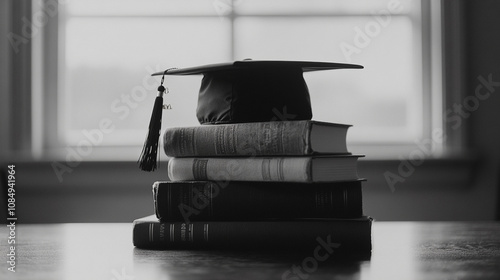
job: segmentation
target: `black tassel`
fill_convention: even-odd
[[[138,162],[141,170],[146,171],[152,171],[156,170],[157,166],[157,161],[159,161],[158,145],[161,128],[162,115],[163,105],[163,93],[165,92],[165,88],[162,84],[158,88],[159,93],[155,100],[150,122],[148,134],[144,144],[140,158]]]

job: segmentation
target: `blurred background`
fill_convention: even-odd
[[[244,59],[295,60],[323,61],[362,64],[364,70],[335,70],[304,74],[312,98],[313,120],[353,124],[347,135],[350,152],[367,155],[359,165],[359,176],[369,179],[364,185],[364,212],[378,220],[498,220],[500,195],[500,54],[499,19],[500,1],[480,1],[379,0],[375,1],[319,0],[142,0],[5,0],[0,2],[0,125],[0,159],[2,174],[1,218],[6,216],[7,165],[16,165],[16,209],[20,223],[85,222],[126,222],[153,213],[151,186],[154,181],[167,180],[166,156],[162,155],[160,169],[153,173],[141,172],[136,162],[140,154],[160,78],[150,74],[173,67],[179,68]],[[199,125],[194,114],[201,77],[166,78],[169,91],[164,100],[173,107],[163,113],[163,127]]]

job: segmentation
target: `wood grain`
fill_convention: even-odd
[[[453,279],[500,279],[500,223],[492,222],[373,222],[373,255],[360,258],[345,259],[332,253],[326,260],[315,260],[317,267],[314,266],[314,248],[307,254],[211,251],[154,251],[137,249],[132,246],[132,224],[77,224],[19,225],[16,231],[16,273],[12,273],[7,270],[7,242],[1,242],[1,279],[154,279]],[[0,230],[0,235],[6,239],[8,232],[6,226]],[[293,274],[293,266],[301,266],[299,274]]]

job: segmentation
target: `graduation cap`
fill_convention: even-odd
[[[165,75],[203,75],[198,100],[196,114],[200,124],[214,124],[295,120],[312,120],[312,112],[309,92],[303,76],[303,72],[338,69],[363,69],[361,65],[327,62],[295,61],[243,60],[232,62],[177,69],[171,68],[162,72],[154,73],[153,76],[162,75],[162,84],[158,89],[159,93],[154,106],[148,134],[140,160],[141,169],[148,171],[156,169],[157,149],[161,123],[162,96],[165,91],[163,84]]]

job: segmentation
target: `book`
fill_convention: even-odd
[[[276,182],[328,182],[349,181],[358,179],[357,168],[358,155],[347,155],[343,156],[315,156],[293,157],[260,157],[238,158],[234,157],[230,158],[171,158],[168,163],[168,175],[171,181],[253,181]]]
[[[293,183],[271,182],[253,182],[231,181],[227,182],[213,181],[201,181],[173,182],[161,181],[153,183],[153,195],[156,217],[163,221],[206,221],[255,220],[309,218],[357,218],[363,215],[362,208],[362,180],[344,182],[328,183]]]
[[[139,248],[175,250],[304,250],[312,252],[319,246],[331,253],[336,252],[371,252],[371,229],[372,219],[367,216],[355,219],[303,219],[288,221],[223,221],[193,222],[189,223],[181,222],[159,222],[154,215],[141,218],[133,221],[133,245]]]
[[[350,125],[306,120],[302,121],[286,121],[243,123],[212,125],[205,125],[193,127],[168,128],[164,133],[163,144],[166,155],[173,157],[202,157],[233,156],[284,156],[322,154],[348,154],[346,142],[346,134]]]

